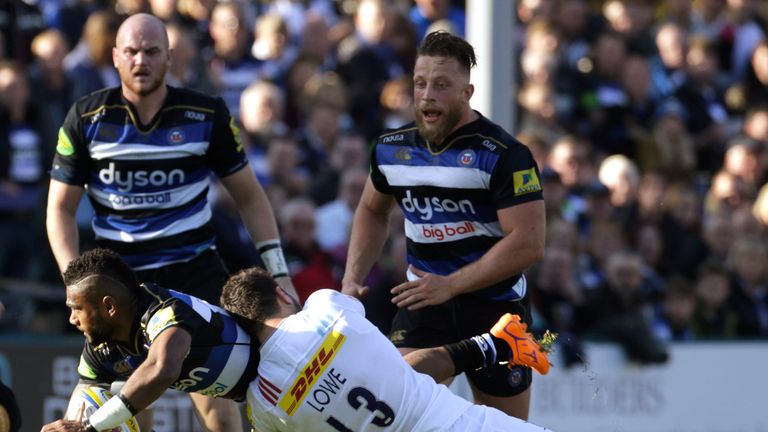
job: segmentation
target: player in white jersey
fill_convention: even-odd
[[[363,305],[354,298],[332,290],[320,290],[310,296],[302,309],[261,269],[247,269],[233,276],[223,288],[221,304],[249,327],[262,344],[257,379],[250,384],[247,396],[249,418],[256,431],[484,431],[546,431],[546,429],[507,415],[497,409],[473,404],[455,395],[428,375],[416,372],[382,333],[365,318]],[[523,335],[523,354],[514,347],[511,361],[532,366],[545,374],[549,366],[545,354],[529,335]],[[458,366],[452,365],[447,375],[457,374]],[[535,359],[526,361],[520,358],[526,356]],[[448,346],[429,350],[447,350]],[[516,320],[517,328],[525,330]]]

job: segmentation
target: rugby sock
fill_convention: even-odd
[[[444,345],[453,362],[457,374],[464,372],[471,371],[492,366],[496,364],[499,360],[507,360],[508,356],[504,358],[504,354],[508,352],[509,348],[503,340],[495,337],[488,333],[482,335],[473,337],[451,344]],[[501,353],[503,357],[499,357],[497,353]]]

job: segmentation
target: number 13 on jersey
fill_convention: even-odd
[[[389,426],[395,420],[395,414],[392,408],[384,402],[376,399],[372,392],[365,388],[361,387],[356,387],[351,389],[347,397],[348,402],[355,410],[364,409],[370,411],[374,416],[370,423],[373,425],[383,427]],[[355,432],[334,417],[332,416],[325,421],[335,429],[341,432]]]

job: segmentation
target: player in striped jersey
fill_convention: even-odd
[[[279,288],[266,272],[259,269],[248,269],[235,274],[224,287],[220,304],[239,318],[245,328],[262,343],[257,379],[251,384],[247,396],[249,417],[255,431],[343,431],[468,431],[541,432],[545,429],[507,415],[496,409],[473,404],[455,395],[434,381],[465,370],[496,363],[496,357],[531,366],[545,374],[549,365],[545,355],[519,322],[505,317],[488,333],[444,347],[422,350],[404,359],[380,331],[365,318],[362,304],[352,297],[327,289],[317,291],[309,297],[303,309]],[[443,365],[443,372],[426,375],[417,372],[425,363],[435,372],[435,362]],[[510,346],[494,335],[516,334]]]
[[[135,14],[124,21],[117,34],[113,60],[121,78],[121,87],[102,90],[82,98],[74,104],[61,127],[51,174],[46,223],[51,248],[62,273],[70,261],[79,255],[79,241],[75,213],[85,191],[95,211],[92,225],[98,245],[114,249],[134,269],[142,282],[151,282],[201,298],[215,305],[218,301],[221,288],[228,275],[215,250],[210,204],[207,199],[212,174],[216,175],[233,198],[265,264],[281,285],[295,294],[280,246],[277,227],[269,201],[248,164],[234,121],[222,100],[184,89],[173,88],[165,84],[166,71],[170,61],[167,35],[163,23],[151,14]],[[219,413],[211,426],[226,424],[236,413],[235,405],[202,398],[195,401],[196,410]]]
[[[42,429],[48,431],[65,430],[111,430],[148,406],[169,387],[193,395],[239,400],[244,400],[249,383],[255,379],[259,360],[258,343],[252,344],[250,337],[225,310],[192,296],[166,289],[154,284],[138,284],[134,273],[115,252],[105,249],[92,249],[72,261],[63,275],[67,288],[67,304],[71,309],[70,323],[87,337],[78,369],[81,388],[96,385],[107,387],[115,381],[126,381],[120,392],[89,418],[92,429],[79,422],[61,421]],[[220,426],[224,431],[239,430],[242,426],[241,416],[236,410],[233,418]],[[80,407],[70,406],[66,418],[77,412]]]
[[[251,236],[263,250],[279,252],[266,254],[265,261],[281,285],[292,289],[277,241],[277,228],[269,202],[248,164],[234,121],[222,100],[188,90],[166,86],[164,79],[169,60],[168,41],[163,23],[149,14],[136,14],[127,19],[120,28],[112,57],[121,75],[122,87],[102,90],[80,99],[71,109],[61,128],[51,175],[47,224],[49,239],[61,271],[78,253],[79,247],[74,215],[82,194],[86,191],[95,211],[92,227],[99,245],[115,250],[139,275],[140,280],[159,283],[216,303],[227,275],[220,261],[216,258],[210,206],[207,199],[212,174],[216,175],[236,202]]]
[[[529,298],[523,271],[543,257],[545,218],[539,172],[530,151],[501,128],[472,109],[469,104],[474,88],[470,81],[470,68],[476,64],[473,48],[464,40],[444,32],[435,32],[427,36],[420,46],[414,72],[414,97],[416,122],[382,135],[373,149],[370,175],[353,221],[348,257],[342,291],[359,297],[368,289],[361,284],[381,251],[387,236],[388,216],[396,203],[404,213],[409,267],[407,282],[392,288],[393,300],[399,308],[392,326],[391,339],[403,354],[421,348],[450,343],[489,328],[496,317],[510,311],[530,323]],[[496,407],[512,415],[526,420],[529,411],[531,374],[527,367],[467,373],[476,402]]]

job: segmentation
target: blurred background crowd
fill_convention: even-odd
[[[508,42],[515,59],[515,135],[532,150],[541,170],[547,210],[547,247],[543,261],[528,272],[537,327],[559,333],[566,365],[582,362],[581,340],[607,340],[621,343],[631,359],[641,362],[664,362],[666,342],[717,339],[768,339],[768,11],[768,2],[749,0],[517,0],[514,9],[514,38]],[[382,130],[413,121],[411,77],[418,42],[436,28],[465,35],[465,3],[453,0],[0,0],[0,335],[24,332],[52,334],[69,331],[63,289],[44,232],[45,195],[59,126],[73,101],[90,92],[120,83],[110,57],[116,31],[125,15],[148,11],[166,21],[173,54],[167,83],[221,96],[239,124],[251,164],[274,206],[293,282],[304,298],[318,287],[340,287],[350,223],[367,175],[369,145]],[[393,310],[387,289],[404,280],[406,266],[402,216],[395,216],[385,256],[367,279],[374,292],[366,301],[367,315],[386,332]],[[218,248],[231,272],[260,262],[227,192],[212,190]],[[84,248],[92,241],[89,205],[85,201],[78,212]]]

